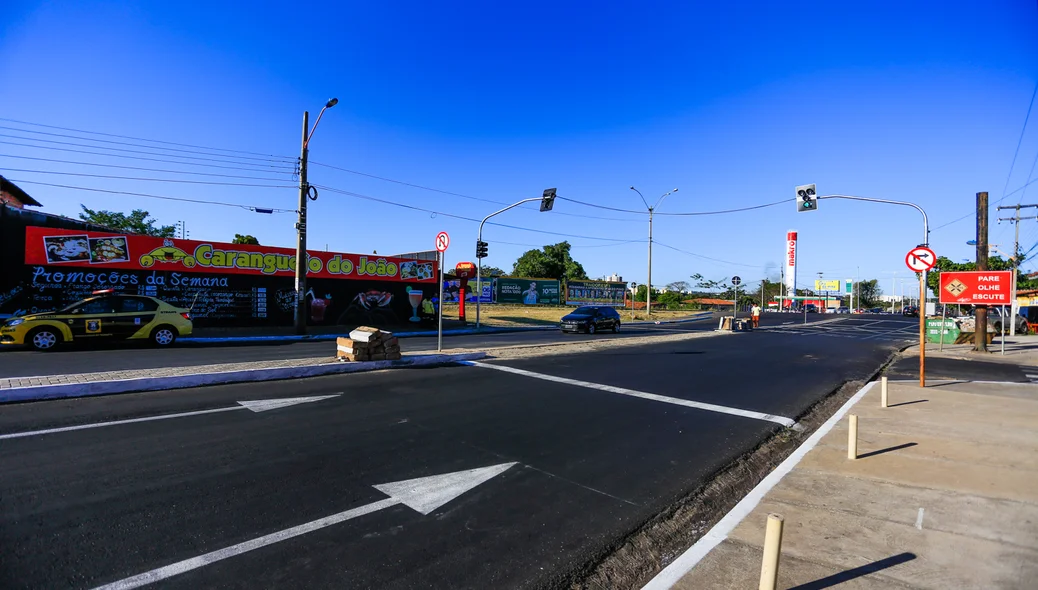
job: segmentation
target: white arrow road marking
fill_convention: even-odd
[[[0,435],[0,440],[82,430],[128,424],[162,420],[248,409],[254,412],[261,412],[273,409],[277,409],[293,405],[323,400],[339,396],[341,392],[333,395],[293,398],[236,402],[240,405],[214,409],[179,413],[139,418],[88,424]]]
[[[126,590],[143,586],[250,551],[302,535],[399,504],[403,504],[425,515],[517,464],[513,462],[481,468],[378,485],[373,487],[391,496],[379,501],[290,528],[146,572],[96,588],[94,590]]]
[[[458,364],[473,366],[506,372],[549,381],[589,388],[645,399],[703,410],[768,421],[798,430],[803,428],[790,418],[752,411],[654,394],[618,387],[543,374],[502,365],[490,364],[473,361],[458,361]]]
[[[261,412],[290,406],[298,404],[319,401],[339,396],[341,393],[331,395],[307,397],[275,399],[252,401],[239,401],[238,404],[255,412]]]

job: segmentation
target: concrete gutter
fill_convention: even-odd
[[[486,352],[466,352],[468,353],[414,355],[395,361],[347,362],[335,361],[284,367],[242,366],[249,364],[229,365],[213,365],[198,367],[183,367],[175,369],[183,374],[155,374],[164,372],[168,373],[171,369],[161,369],[134,371],[140,375],[117,379],[103,379],[103,374],[94,374],[54,376],[71,381],[78,377],[84,377],[82,381],[6,387],[0,390],[0,403],[66,398],[186,388],[235,383],[270,381],[401,368],[445,366],[463,360],[477,360],[487,357]],[[21,381],[43,381],[47,377],[21,379]]]

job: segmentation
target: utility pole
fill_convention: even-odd
[[[304,110],[303,117],[301,151],[299,171],[300,177],[298,215],[296,226],[297,234],[297,240],[295,274],[295,283],[296,303],[294,317],[294,327],[296,335],[305,335],[307,330],[305,293],[306,289],[306,276],[308,264],[306,247],[307,231],[307,200],[311,198],[317,200],[316,188],[309,186],[307,179],[308,145],[325,111],[338,103],[338,98],[330,98],[321,110],[313,128],[309,128],[309,112]]]
[[[1038,216],[1022,218],[1019,211],[1024,208],[1037,208],[1038,204],[1018,205],[1014,206],[999,206],[996,210],[1002,210],[1015,209],[1015,216],[1007,218],[999,218],[998,221],[1008,221],[1015,224],[1015,236],[1013,253],[1011,259],[1013,263],[1013,273],[1011,291],[1011,309],[1010,336],[1016,336],[1016,317],[1019,313],[1019,309],[1017,301],[1017,287],[1019,263],[1019,224],[1022,219],[1038,219]]]
[[[976,241],[976,267],[978,271],[988,271],[988,192],[977,192],[976,197],[976,226],[977,230]],[[975,351],[987,353],[987,305],[977,305],[975,315]]]
[[[296,302],[294,318],[294,328],[297,335],[306,334],[306,299],[305,301],[307,263],[306,258],[306,233],[307,205],[309,186],[307,180],[307,173],[309,116],[308,111],[304,111],[302,130],[302,144],[300,160],[300,174],[298,216],[296,225],[297,233],[297,240],[295,274],[295,286]]]

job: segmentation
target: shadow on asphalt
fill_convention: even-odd
[[[1019,382],[1029,382],[1019,367],[1013,364],[969,359],[959,359],[933,357],[925,359],[926,380],[992,381]],[[906,357],[900,359],[890,366],[885,373],[891,379],[918,379],[919,361],[917,357]]]

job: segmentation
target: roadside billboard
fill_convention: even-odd
[[[939,300],[942,304],[1003,305],[1011,305],[1012,271],[959,271],[957,272],[941,272],[940,277]]]
[[[561,304],[560,293],[560,281],[552,279],[537,279],[506,277],[498,277],[496,281],[496,303],[535,305],[539,304],[548,305],[557,305]]]
[[[620,307],[625,306],[626,283],[601,281],[567,281],[565,301],[567,305],[582,305]]]
[[[128,234],[119,234],[30,226],[25,228],[25,265],[56,265],[88,268],[96,272],[106,272],[114,269],[172,271],[184,273],[249,274],[253,275],[294,277],[296,262],[294,249],[265,246],[234,244]],[[308,251],[306,265],[308,278],[349,278],[373,281],[399,281],[437,284],[435,262],[411,260],[384,256]]]
[[[468,279],[466,291],[466,301],[475,303],[477,296],[477,292],[481,292],[480,303],[493,303],[493,288],[495,279],[487,278],[483,278],[480,282],[482,289],[478,288],[476,279]],[[457,303],[459,300],[460,288],[460,279],[444,280],[444,301],[448,303]]]
[[[786,252],[784,262],[784,275],[787,292],[794,293],[796,288],[797,246],[798,235],[796,231],[790,229],[786,236]]]

